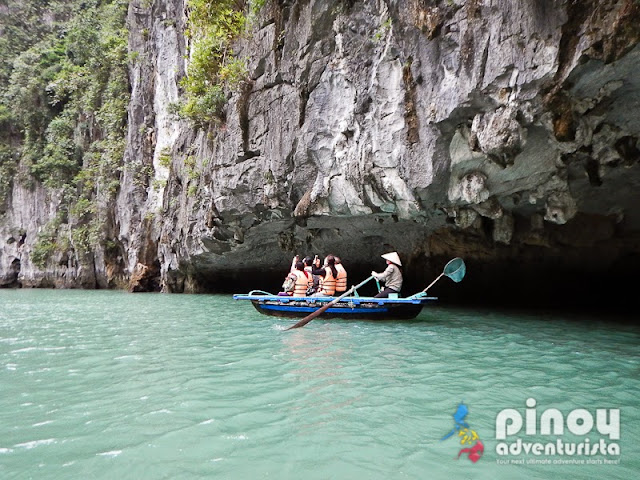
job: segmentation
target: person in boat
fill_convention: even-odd
[[[347,289],[347,273],[343,265],[342,265],[340,257],[335,256],[335,266],[337,271],[336,284],[335,290],[336,294],[340,294],[344,293]]]
[[[311,273],[311,271],[313,267],[313,258],[310,256],[306,256],[303,260],[304,265],[305,267],[305,271]]]
[[[312,274],[320,276],[320,282],[318,291],[312,296],[333,296],[336,292],[336,279],[338,275],[338,272],[335,265],[335,258],[333,255],[329,255],[325,258],[323,267],[312,269]]]
[[[380,256],[386,260],[387,266],[384,272],[380,273],[372,271],[371,274],[376,280],[384,282],[385,288],[375,295],[375,298],[388,298],[389,294],[394,293],[399,294],[402,286],[403,280],[401,269],[402,265],[399,256],[396,252],[391,252]]]
[[[315,255],[315,256],[312,262],[312,270],[322,268],[321,265],[321,261],[318,255]]]
[[[308,256],[303,259],[305,267],[305,271],[308,272],[312,279],[307,291],[307,296],[311,296],[318,291],[320,278],[322,278],[317,275],[313,275],[312,271],[314,267],[317,258],[317,269],[320,266],[318,258],[316,254],[315,258]]]
[[[298,260],[295,265],[295,270],[292,272],[296,277],[295,283],[293,289],[293,297],[303,297],[307,296],[307,291],[309,287],[313,282],[311,273],[305,271],[305,266],[304,262]]]
[[[309,296],[317,291],[319,282],[319,278],[312,274],[312,264],[313,260],[310,256],[306,256],[302,261],[303,266],[303,270],[307,278],[307,289],[304,296]],[[300,262],[300,256],[296,255],[293,259],[290,271],[291,274],[296,275],[296,271],[298,270],[298,262]]]

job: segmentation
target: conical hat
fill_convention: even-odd
[[[381,257],[399,266],[403,266],[397,253],[398,252],[391,252],[386,254],[381,255]]]

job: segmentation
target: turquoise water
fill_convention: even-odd
[[[250,306],[219,295],[168,295],[94,291],[1,290],[0,301],[0,479],[257,479],[421,479],[638,478],[640,471],[640,383],[639,328],[592,320],[535,314],[513,314],[428,307],[414,322],[312,322],[300,330],[282,331],[295,321],[261,316]],[[554,406],[566,416],[574,409],[620,409],[620,455],[569,456],[497,455],[496,417],[503,408],[514,408],[524,416],[526,398],[535,398],[539,413]],[[474,464],[465,453],[457,460],[461,436],[439,440],[455,426],[452,416],[461,400],[470,408],[465,420],[485,446],[484,456]],[[530,464],[529,460],[601,460],[602,465]],[[549,437],[524,435],[524,430],[509,439],[548,441]],[[585,440],[566,432],[560,438],[568,442]],[[603,436],[594,429],[587,435],[594,444]]]

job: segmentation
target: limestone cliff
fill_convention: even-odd
[[[274,290],[294,253],[340,254],[355,276],[382,266],[378,255],[392,249],[402,255],[409,284],[418,286],[438,273],[449,256],[464,256],[471,268],[465,293],[489,296],[496,290],[517,294],[519,287],[572,284],[578,290],[601,276],[640,264],[640,211],[638,207],[640,176],[640,117],[636,114],[640,101],[640,5],[632,0],[441,0],[268,0],[236,47],[237,56],[247,58],[249,77],[241,90],[228,94],[224,124],[198,129],[173,114],[170,105],[179,101],[190,47],[184,32],[189,12],[182,0],[130,1],[128,16],[129,50],[138,53],[129,70],[131,90],[126,148],[118,193],[105,218],[111,249],[97,248],[88,262],[51,262],[43,269],[35,267],[29,258],[37,233],[56,212],[55,192],[14,182],[10,202],[0,224],[0,276],[3,284],[85,286],[129,285],[132,290],[216,291],[253,286]],[[497,287],[517,276],[525,280]]]

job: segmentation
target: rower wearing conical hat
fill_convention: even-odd
[[[385,259],[388,267],[381,273],[379,273],[372,271],[371,274],[376,280],[384,282],[385,286],[375,297],[378,298],[387,298],[391,293],[395,293],[399,294],[402,286],[403,280],[401,269],[402,264],[397,252],[389,252],[380,256]]]

